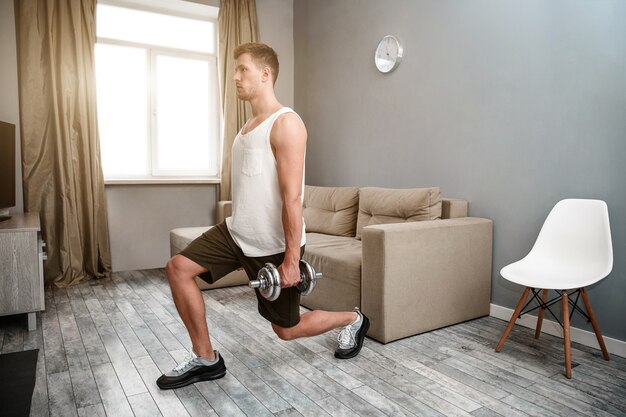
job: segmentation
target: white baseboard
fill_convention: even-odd
[[[571,341],[576,342],[594,348],[599,349],[599,347],[595,333],[580,329],[575,327],[570,327],[570,333]],[[626,342],[608,337],[602,335],[608,352],[615,355],[626,358]],[[556,321],[548,320],[544,316],[542,327],[542,333],[546,333],[558,337],[563,337],[563,331],[561,326]],[[490,304],[490,316],[504,320],[508,322],[515,310],[493,304]],[[526,327],[534,329],[536,328],[537,317],[529,314],[524,314],[521,318],[517,320],[516,324]]]

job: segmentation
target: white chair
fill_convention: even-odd
[[[500,272],[505,279],[526,287],[508,324],[496,348],[496,352],[500,351],[517,318],[535,309],[539,308],[535,338],[539,338],[544,312],[546,308],[563,327],[566,374],[566,378],[571,378],[570,321],[569,305],[573,306],[571,313],[577,310],[591,321],[605,361],[610,359],[599,327],[589,301],[585,288],[603,279],[612,271],[613,255],[607,204],[602,200],[566,199],[557,203],[546,218],[536,241],[529,254],[521,260],[506,266]],[[562,304],[562,324],[548,308],[560,300]],[[547,296],[550,289],[560,292],[559,296],[547,302]],[[578,295],[582,296],[587,313],[577,306]],[[533,298],[540,306],[526,310]],[[534,295],[528,303],[524,304],[530,292]],[[539,289],[543,290],[539,299]],[[571,300],[576,295],[575,301]]]

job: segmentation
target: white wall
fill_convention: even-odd
[[[12,0],[0,0],[0,120],[17,125],[16,126],[16,206],[9,211],[12,213],[20,213],[24,211],[23,204],[22,169],[21,160],[21,146],[20,139],[18,82],[17,67],[16,40],[14,14],[14,4]]]

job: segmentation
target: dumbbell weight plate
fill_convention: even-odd
[[[300,259],[299,265],[301,277],[300,283],[297,286],[298,291],[300,292],[302,296],[306,296],[310,294],[313,290],[316,284],[317,279],[317,275],[311,265],[304,261]]]
[[[280,276],[276,267],[272,263],[267,263],[259,272],[256,279],[262,283],[259,287],[259,291],[262,296],[270,301],[276,300],[279,296],[281,291],[280,282]]]

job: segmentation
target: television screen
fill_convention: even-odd
[[[16,146],[15,125],[0,121],[0,211],[16,206],[16,190],[15,186],[16,176],[16,168],[15,164],[16,150]]]

